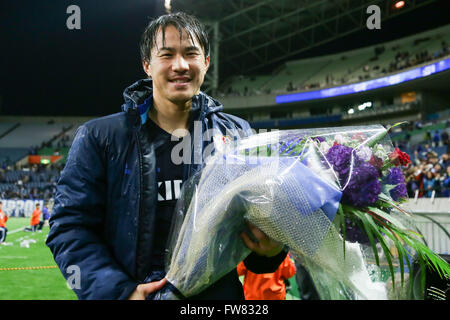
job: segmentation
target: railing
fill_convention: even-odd
[[[419,198],[410,199],[410,200],[402,206],[414,214],[416,225],[423,235],[427,245],[435,252],[441,254],[450,254],[450,198]]]
[[[4,132],[2,133],[0,133],[0,139],[1,139],[13,131],[22,124],[18,123],[15,123],[14,125]]]

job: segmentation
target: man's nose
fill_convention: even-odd
[[[182,55],[177,55],[175,58],[175,59],[172,66],[173,70],[176,71],[180,72],[181,71],[185,71],[189,69],[189,65]]]

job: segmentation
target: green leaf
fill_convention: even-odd
[[[395,289],[395,276],[393,264],[391,257],[391,253],[387,245],[386,241],[380,231],[380,229],[383,230],[382,226],[377,225],[377,224],[370,215],[357,209],[351,209],[354,214],[358,217],[363,225],[363,231],[367,234],[372,245],[372,249],[374,252],[375,257],[377,261],[377,265],[380,266],[379,261],[378,252],[370,239],[369,233],[370,235],[372,232],[375,237],[379,242],[386,257],[391,275],[393,288]]]
[[[382,189],[382,193],[387,197],[390,191],[396,187],[397,187],[397,185],[385,184],[384,184]]]
[[[424,262],[424,261],[420,255],[419,257],[419,264],[422,271],[421,274],[421,291],[423,292],[425,291],[426,281],[426,271],[425,273],[426,268]]]
[[[401,282],[402,287],[404,284],[404,257],[407,256],[406,251],[401,243],[396,236],[387,230],[385,229],[386,230],[385,234],[392,240],[394,244],[397,249],[399,257],[398,256],[400,268]],[[409,264],[409,260],[407,260],[408,262],[408,266]]]
[[[399,125],[401,125],[408,122],[404,121],[403,122],[399,122],[395,124],[376,134],[367,140],[366,141],[365,143],[371,148],[375,146],[375,144],[382,140],[389,132],[391,129]]]
[[[384,219],[388,221],[396,227],[398,228],[405,229],[404,225],[398,220],[391,215],[375,207],[368,207],[369,210],[375,213]]]
[[[346,229],[345,216],[344,211],[341,204],[340,206],[339,204],[339,209],[338,209],[340,217],[341,223],[342,232],[343,238],[343,250],[344,258],[345,260],[345,255],[346,251],[345,247],[346,233]]]
[[[380,193],[378,197],[379,199],[384,201],[387,202],[392,208],[391,202],[394,200],[390,199],[392,198],[383,193]]]
[[[438,255],[418,240],[411,237],[406,234],[399,232],[398,234],[401,239],[405,241],[409,246],[415,250],[417,254],[420,267],[422,271],[421,274],[421,281],[422,291],[425,287],[425,271],[426,265],[436,270],[441,278],[444,278],[444,275],[450,275],[450,265]]]
[[[368,220],[368,218],[364,212],[358,211],[358,215],[362,224],[361,226],[364,231],[367,235],[369,239],[369,241],[372,247],[372,249],[374,253],[377,265],[380,266],[378,251],[376,247],[376,242],[375,242],[372,230],[372,226]]]
[[[380,216],[384,221],[377,221],[369,214],[349,205],[341,205],[339,208],[339,215],[342,216],[341,221],[345,221],[345,218],[349,218],[361,227],[361,229],[367,234],[379,266],[379,260],[378,253],[374,244],[376,238],[379,242],[384,252],[389,266],[394,290],[395,288],[395,279],[394,268],[392,260],[392,255],[388,247],[386,240],[382,234],[383,233],[392,240],[399,253],[399,260],[401,277],[403,286],[404,280],[404,263],[405,257],[410,271],[412,270],[411,264],[408,258],[409,253],[404,246],[406,245],[413,249],[417,254],[420,267],[422,270],[421,274],[422,278],[421,281],[423,290],[425,285],[425,269],[427,266],[436,270],[442,279],[445,275],[450,275],[450,265],[438,255],[425,245],[421,240],[422,236],[415,232],[406,228],[402,223],[392,216],[380,209],[375,207],[368,207],[373,213]],[[384,205],[379,206],[393,208],[388,203]],[[344,224],[343,230],[346,229]],[[379,200],[378,204],[382,203]],[[412,285],[412,280],[409,284]]]
[[[401,284],[403,287],[404,283],[404,261],[402,248],[403,248],[401,244],[396,238],[394,241],[395,246],[396,246],[399,258],[400,269],[401,277]]]
[[[379,194],[379,200],[381,200],[376,203],[379,204],[384,207],[390,208],[394,208],[408,216],[410,216],[410,214],[408,213],[403,209],[394,201],[389,197],[382,193]],[[384,202],[385,204],[383,205],[382,203]]]
[[[385,254],[386,259],[388,262],[389,269],[391,274],[393,289],[395,289],[395,275],[392,261],[391,257],[391,253],[387,245],[386,241],[380,231],[379,228],[383,230],[384,230],[382,227],[377,225],[371,216],[368,216],[368,220],[371,225],[373,226],[373,230]]]

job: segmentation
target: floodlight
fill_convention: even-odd
[[[400,8],[404,7],[405,3],[405,1],[397,1],[394,5],[394,6],[396,9],[400,9]]]

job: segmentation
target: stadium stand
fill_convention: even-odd
[[[12,117],[8,119],[3,119],[0,123],[0,199],[37,199],[48,200],[53,198],[55,187],[61,171],[63,169],[69,148],[72,142],[77,128],[88,119],[67,118],[66,121],[55,121],[46,117],[24,117],[20,118]],[[27,160],[29,155],[38,155],[45,156],[62,155],[61,161],[51,164],[29,164]]]
[[[425,122],[419,121],[412,122],[399,128],[391,134],[394,145],[409,154],[412,163],[404,168],[409,198],[450,197],[450,120],[442,112],[437,120],[430,120]],[[64,166],[64,161],[50,165],[36,164],[17,165],[16,163],[22,156],[30,153],[31,148],[0,148],[3,158],[0,158],[0,199],[43,199],[48,200],[52,198],[55,191],[56,184],[60,173]],[[42,143],[45,147],[38,149],[37,154],[47,155],[58,153],[65,158],[67,154],[75,132],[80,123],[73,123],[69,130],[60,132],[51,143]],[[46,124],[34,124],[31,128],[40,131],[46,131]],[[5,153],[10,160],[5,162],[4,158]]]
[[[232,77],[223,83],[221,96],[254,96],[275,93],[283,93],[335,86],[378,77],[444,57],[449,56],[450,24],[440,28],[391,42],[336,54],[286,62],[271,74],[250,76],[240,75]],[[63,168],[68,151],[78,127],[88,119],[63,119],[56,122],[45,117],[37,120],[32,119],[13,119],[0,121],[0,199],[52,199],[60,172]],[[408,125],[397,128],[391,135],[394,146],[408,153],[413,162],[404,169],[409,197],[413,198],[450,197],[449,141],[450,127],[450,112],[439,114],[427,114],[427,121],[413,121]],[[418,107],[413,103],[386,105],[375,105],[352,114],[339,110],[316,115],[308,114],[302,117],[296,114],[286,117],[269,117],[258,122],[253,122],[254,128],[283,127],[307,124],[319,127],[335,122],[346,120],[365,122],[370,117],[377,117],[392,113],[401,114]],[[62,155],[62,161],[48,165],[18,163],[28,155]]]
[[[450,24],[436,29],[382,44],[345,52],[313,58],[289,61],[274,71],[271,76],[266,75],[258,76],[241,75],[225,81],[220,90],[222,96],[232,95],[237,96],[254,95],[272,93],[281,94],[293,91],[304,91],[316,88],[323,88],[346,84],[379,77],[448,56],[450,52],[449,46],[450,40]]]
[[[62,131],[66,131],[62,128],[73,126],[70,124],[48,124],[44,125],[37,123],[24,123],[17,127],[6,135],[0,140],[0,145],[4,148],[28,148],[31,146],[40,146],[42,143],[50,140],[54,137],[58,135]]]
[[[4,168],[0,168],[0,199],[41,199],[48,200],[53,198],[57,181],[62,169],[62,165],[54,165],[48,167],[41,165],[19,167],[15,166],[8,166]]]

